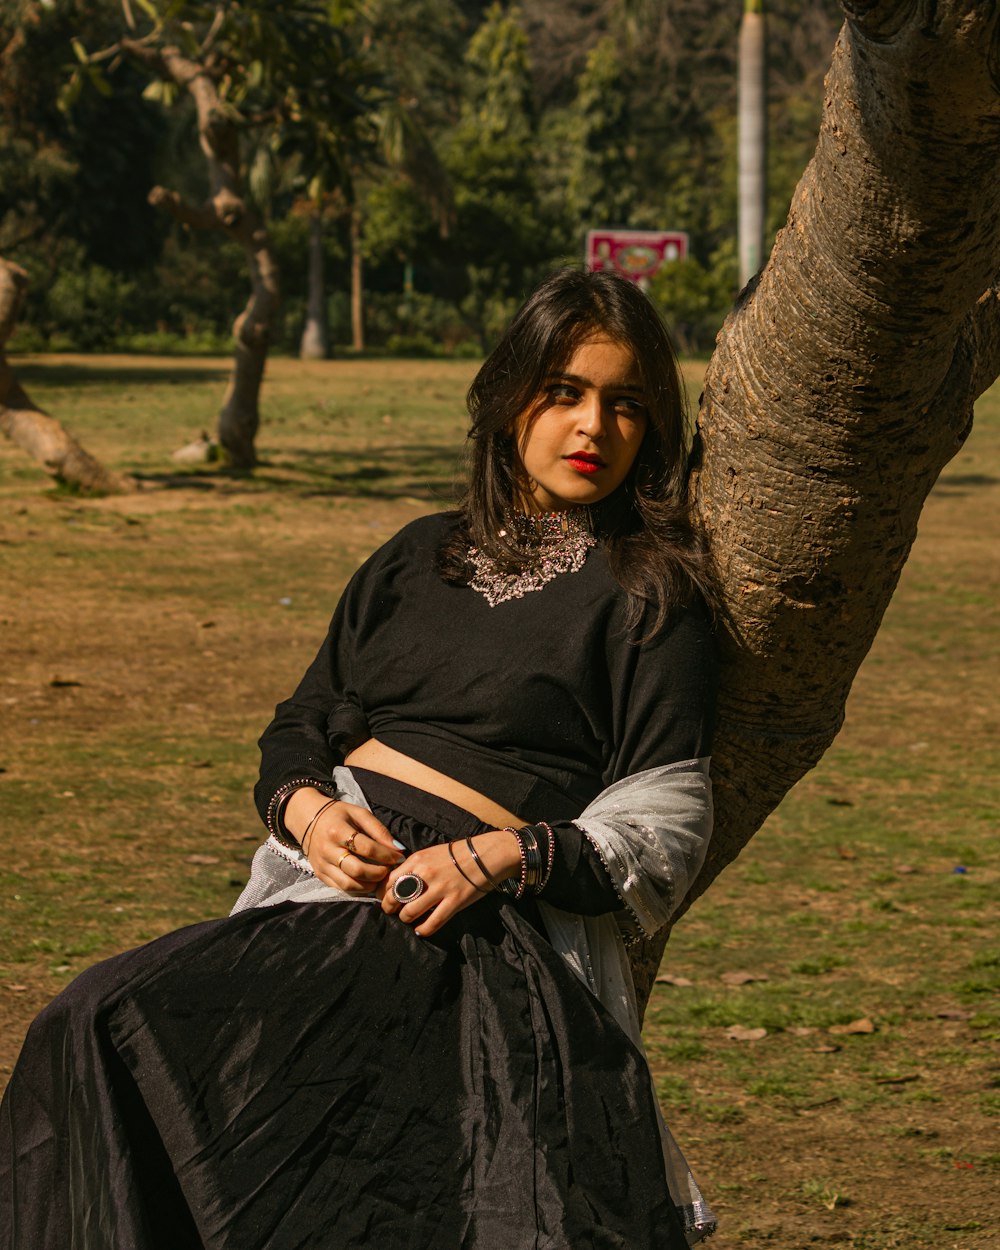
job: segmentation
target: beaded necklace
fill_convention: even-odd
[[[469,549],[469,560],[475,571],[469,586],[483,595],[491,607],[540,589],[560,574],[580,571],[589,552],[597,544],[591,529],[589,508],[579,508],[533,515],[516,514],[508,518],[505,529],[500,531],[500,537],[511,535],[523,561],[521,568],[512,572],[501,569],[490,555],[474,547]]]

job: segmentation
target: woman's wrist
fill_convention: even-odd
[[[491,875],[498,881],[505,880],[517,875],[520,869],[520,854],[516,835],[505,829],[498,829],[475,835],[469,839]]]
[[[301,845],[302,840],[314,819],[324,807],[330,804],[334,796],[312,785],[304,785],[297,788],[288,796],[282,811],[282,822],[285,832]]]
[[[540,894],[548,884],[554,864],[555,842],[552,828],[545,822],[538,822],[533,825],[526,825],[519,828],[508,826],[503,830],[515,838],[518,854],[517,870],[508,879],[493,883],[497,888],[518,900],[522,899],[528,892],[535,895]]]

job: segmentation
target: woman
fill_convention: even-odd
[[[568,1247],[681,1250],[715,1225],[658,1114],[645,1062],[623,940],[666,924],[701,864],[711,821],[707,763],[716,658],[699,584],[699,555],[685,515],[681,385],[668,340],[653,309],[635,286],[607,275],[564,271],[548,279],[528,300],[469,390],[472,450],[468,489],[460,510],[415,521],[369,559],[348,585],[317,658],[263,735],[257,803],[270,832],[232,917],[189,928],[90,969],[36,1020],[4,1101],[2,1184],[12,1203],[13,1248],[256,1248],[385,1246],[402,1250],[564,1250]]]

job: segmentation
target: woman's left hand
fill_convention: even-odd
[[[452,861],[447,844],[437,845],[415,852],[394,869],[377,889],[384,913],[397,915],[406,923],[420,922],[414,931],[420,937],[431,936],[458,912],[484,896],[492,889],[469,852],[463,838],[452,844],[451,849],[462,869],[483,890],[478,890],[465,878]],[[517,839],[509,830],[493,830],[475,836],[472,840],[478,854],[496,880],[501,881],[515,875],[520,865],[520,854]],[[392,893],[392,886],[400,877],[409,874],[417,875],[426,887],[416,898],[404,903],[399,902]]]

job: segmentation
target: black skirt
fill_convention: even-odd
[[[283,903],[192,926],[97,965],[79,977],[34,1021],[10,1082],[0,1114],[0,1247],[21,1250],[335,1250],[358,1247],[402,1250],[684,1250],[687,1242],[667,1190],[652,1092],[644,1060],[606,1010],[567,968],[545,939],[535,909],[488,895],[427,939],[371,902]],[[374,812],[410,850],[486,829],[466,811],[397,782],[358,772]]]

